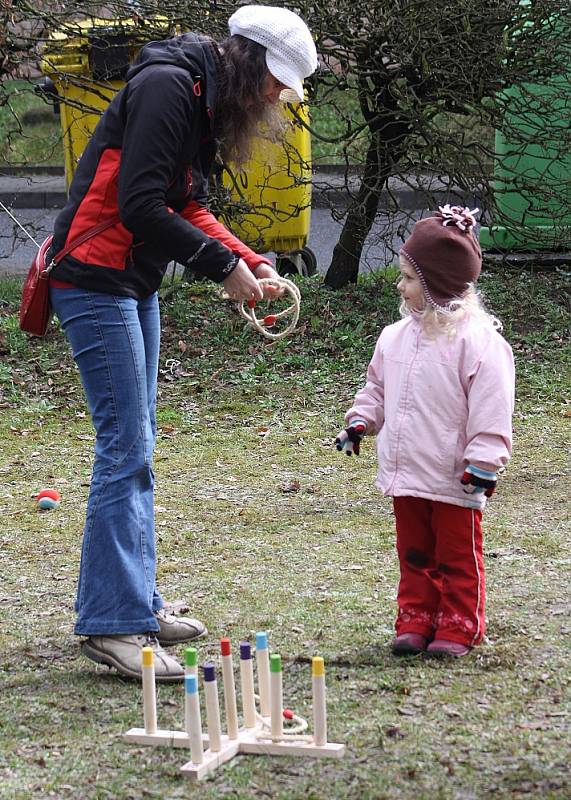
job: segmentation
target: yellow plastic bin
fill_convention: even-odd
[[[52,82],[51,92],[58,95],[64,154],[66,182],[69,188],[76,166],[101,115],[114,96],[124,86],[124,79],[129,65],[143,44],[157,37],[157,32],[162,32],[163,37],[168,29],[166,21],[160,19],[150,22],[129,20],[97,20],[91,19],[75,23],[73,27],[53,34],[42,55],[41,70]]]
[[[243,205],[244,211],[238,220],[227,221],[233,232],[246,243],[261,252],[276,252],[276,267],[283,274],[298,273],[311,276],[317,269],[315,256],[307,246],[311,211],[311,152],[309,131],[295,118],[297,114],[307,122],[307,110],[301,104],[296,107],[296,115],[288,108],[285,112],[291,124],[284,144],[275,144],[262,139],[256,140],[251,161],[236,175],[224,173],[223,182],[230,192],[233,201]],[[139,50],[146,42],[175,34],[165,18],[150,20],[86,20],[53,35],[43,54],[41,69],[54,86],[44,88],[50,95],[58,97],[63,141],[66,182],[69,188],[77,164],[101,115],[115,94],[123,87],[127,69]]]

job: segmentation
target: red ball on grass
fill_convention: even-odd
[[[60,504],[61,498],[60,493],[54,489],[42,489],[36,497],[40,510],[49,510],[58,508]]]

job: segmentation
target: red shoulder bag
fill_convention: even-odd
[[[69,253],[85,241],[118,222],[120,217],[116,216],[90,229],[76,238],[53,257],[48,265],[46,265],[46,255],[51,245],[53,236],[47,237],[41,245],[33,260],[27,276],[23,285],[19,313],[19,323],[21,330],[40,337],[45,335],[52,315],[49,299],[49,279],[51,270]]]

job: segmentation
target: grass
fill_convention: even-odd
[[[59,114],[55,114],[52,106],[35,93],[33,83],[23,80],[8,80],[0,83],[0,171],[2,167],[43,166],[63,166],[62,138]]]
[[[52,106],[34,91],[34,83],[23,80],[10,80],[0,83],[0,167],[45,166],[63,166],[62,136],[59,113],[55,114]],[[312,132],[311,141],[311,156],[313,166],[327,165],[364,164],[368,142],[367,132],[362,132],[346,143],[347,132],[360,128],[364,122],[354,90],[324,87],[310,107]],[[450,136],[457,137],[462,136],[462,145],[469,148],[475,143],[485,143],[491,148],[493,144],[493,132],[484,128],[476,121],[458,120],[455,116],[441,114],[435,122],[435,127]],[[341,147],[345,141],[345,153]]]
[[[0,285],[0,416],[3,532],[2,579],[0,774],[5,798],[185,798],[276,798],[280,800],[335,798],[568,798],[568,722],[568,510],[565,488],[569,437],[569,283],[565,274],[485,272],[481,282],[491,308],[503,319],[516,356],[518,377],[514,457],[485,516],[489,627],[486,641],[470,658],[451,664],[390,656],[397,571],[391,503],[373,488],[375,465],[371,441],[358,459],[341,459],[331,445],[346,406],[361,381],[380,327],[398,316],[390,275],[372,277],[339,293],[325,289],[319,277],[302,281],[302,314],[297,332],[285,342],[268,343],[250,331],[208,283],[180,287],[163,306],[164,331],[160,378],[159,433],[156,456],[159,583],[167,598],[188,597],[211,633],[200,646],[200,661],[214,655],[218,636],[228,635],[235,642],[266,628],[273,650],[282,653],[286,702],[299,713],[310,716],[309,657],[317,652],[326,656],[330,740],[347,742],[348,755],[338,763],[243,756],[220,769],[211,780],[194,789],[177,773],[186,753],[127,746],[120,734],[142,721],[139,687],[81,659],[73,634],[73,599],[81,541],[82,518],[89,485],[93,437],[76,371],[56,325],[44,340],[28,339],[18,330],[15,313],[20,284],[7,280]],[[164,727],[182,727],[181,687],[165,686],[158,691],[159,723]],[[59,510],[39,513],[32,495],[44,486],[56,486],[63,495]]]
[[[34,83],[23,80],[11,80],[0,83],[0,167],[45,166],[63,166],[64,161],[59,113],[55,114],[52,106],[34,92]],[[317,135],[312,138],[312,160],[314,164],[345,163],[339,157],[339,144],[325,141],[320,137],[337,139],[347,127],[343,119],[360,118],[355,98],[350,93],[338,91],[319,107],[312,108],[312,123]],[[363,142],[362,138],[349,147],[349,158],[361,163],[363,156]]]
[[[350,142],[346,142],[346,152],[341,151],[348,132],[360,128],[364,123],[355,90],[347,89],[338,89],[324,86],[310,106],[311,111],[312,143],[312,159],[315,166],[334,164],[344,165],[346,161],[350,163],[363,164],[368,144],[368,138],[365,132],[358,134]]]

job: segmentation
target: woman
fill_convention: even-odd
[[[51,271],[50,300],[69,341],[80,373],[96,434],[95,457],[85,525],[76,606],[76,634],[86,636],[81,649],[89,659],[115,667],[122,675],[141,676],[141,646],[153,646],[157,681],[182,680],[184,668],[161,647],[189,640],[207,632],[202,622],[181,615],[181,604],[164,603],[155,584],[156,561],[153,510],[153,458],[160,326],[157,290],[169,261],[174,260],[223,285],[227,293],[237,301],[264,297],[258,279],[278,277],[271,264],[228,232],[207,209],[207,182],[217,154],[238,164],[243,163],[261,123],[277,132],[282,117],[277,108],[281,92],[287,89],[303,100],[303,81],[317,66],[315,47],[306,24],[292,12],[274,7],[244,6],[229,19],[230,37],[220,44],[192,33],[144,46],[127,76],[126,85],[105,111],[77,167],[67,204],[56,220],[52,254],[69,247],[71,252]]]

